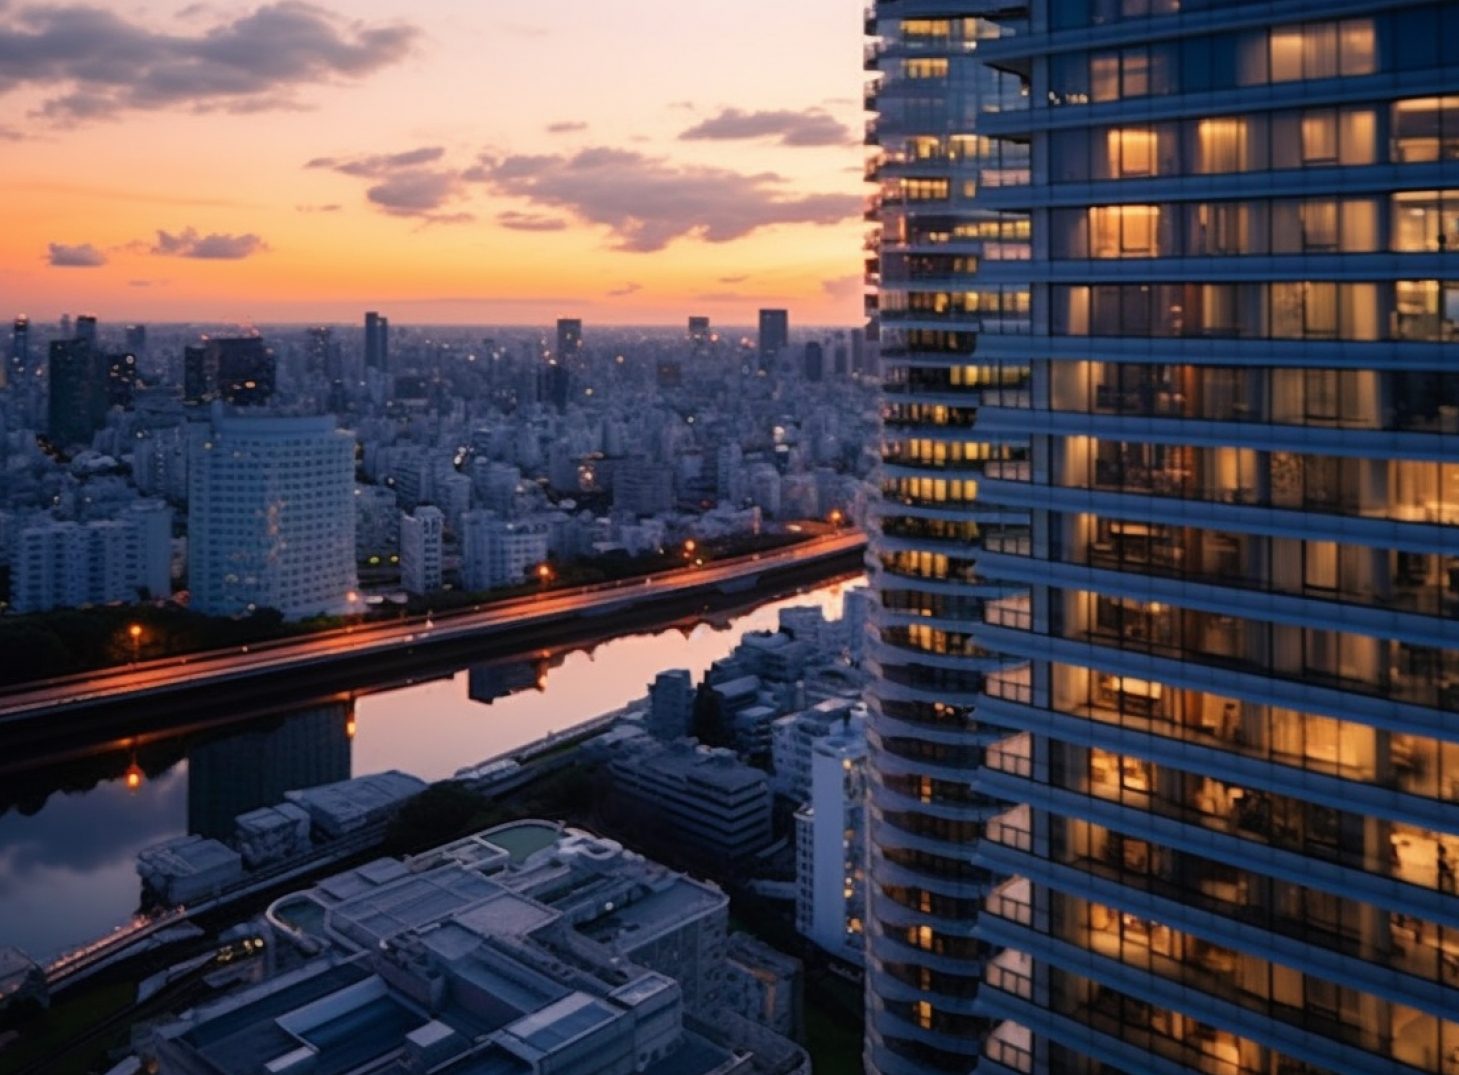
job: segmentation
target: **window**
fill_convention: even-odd
[[[1430,191],[1426,192],[1402,192],[1392,196],[1392,250],[1399,252],[1446,252],[1459,248],[1459,191]]]

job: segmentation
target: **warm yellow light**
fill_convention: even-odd
[[[133,624],[129,625],[128,632],[131,638],[135,641],[140,639],[142,632],[142,627],[138,624]]]
[[[346,733],[348,738],[353,739],[356,732],[356,721],[351,716],[346,723]]]
[[[125,772],[125,785],[129,791],[134,791],[140,788],[143,781],[144,775],[139,765],[134,761]]]

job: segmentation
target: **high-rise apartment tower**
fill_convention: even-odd
[[[1459,1071],[1459,415],[1459,91],[1459,4],[1309,0],[1035,0],[1022,6],[880,0],[870,19],[880,236],[876,261],[886,416],[878,530],[870,762],[867,1064],[876,1072],[1219,1073],[1227,1075]]]

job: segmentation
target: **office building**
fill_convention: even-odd
[[[75,320],[75,338],[85,341],[95,353],[98,349],[98,327],[97,318],[93,315],[79,315]]]
[[[336,428],[333,417],[289,417],[231,412],[214,403],[211,421],[193,426],[189,490],[189,578],[192,607],[213,615],[238,615],[265,608],[277,609],[288,619],[350,612],[356,606],[354,468],[354,434]]]
[[[21,315],[15,318],[12,325],[12,332],[8,356],[9,371],[12,376],[17,378],[30,368],[30,323],[28,317]]]
[[[201,404],[208,403],[217,398],[217,374],[215,366],[209,368],[209,351],[204,345],[185,345],[183,351],[183,401],[192,404]]]
[[[400,562],[402,587],[409,593],[424,595],[440,589],[442,582],[443,543],[445,519],[444,514],[436,507],[427,505],[416,508],[412,514],[402,515],[400,522]]]
[[[105,376],[105,398],[108,406],[113,407],[129,408],[132,404],[135,392],[140,382],[136,353],[127,352],[118,354],[108,354],[103,357]]]
[[[649,689],[649,711],[644,725],[651,735],[663,740],[677,739],[691,734],[695,693],[692,674],[687,669],[674,669],[658,673]]]
[[[327,326],[316,326],[308,329],[306,333],[305,350],[305,368],[308,375],[316,378],[330,376],[337,371],[337,362],[334,356],[335,348],[332,329]]]
[[[825,376],[824,348],[819,341],[809,341],[805,344],[803,352],[802,375],[807,382],[817,383],[823,381]]]
[[[137,357],[139,361],[145,360],[148,356],[147,327],[142,324],[128,324],[125,329],[125,350]]]
[[[691,347],[697,351],[708,347],[712,340],[711,324],[709,316],[689,316],[688,321],[687,337]]]
[[[563,364],[567,364],[581,352],[583,344],[583,324],[581,319],[565,319],[556,321],[556,349],[553,357]]]
[[[254,406],[267,403],[274,393],[276,378],[276,357],[261,337],[210,339],[205,344],[207,355],[205,366],[216,376],[216,397],[231,406]]]
[[[51,341],[49,350],[48,432],[53,442],[64,447],[89,449],[94,433],[104,424],[107,405],[107,374],[103,358],[85,338]]]
[[[697,746],[691,739],[664,744],[650,740],[621,752],[610,763],[613,794],[620,802],[653,817],[658,836],[677,845],[684,853],[718,861],[746,858],[771,843],[772,797],[764,772],[740,762],[731,751]]]
[[[758,351],[761,370],[773,366],[778,356],[789,345],[789,315],[786,309],[763,309],[759,311],[758,330]]]
[[[387,371],[389,364],[389,319],[374,311],[365,313],[364,329],[365,357],[366,368]]]
[[[1457,415],[1454,161],[1459,154],[1459,67],[1446,43],[1459,33],[1459,4],[1037,0],[1025,7],[881,2],[875,12],[881,231],[879,321],[887,392],[870,749],[869,1065],[877,1072],[1448,1072],[1459,1054],[1459,998],[1450,941],[1457,919],[1459,636],[1454,630]]]

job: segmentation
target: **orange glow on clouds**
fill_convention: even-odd
[[[288,86],[290,108],[237,111],[189,102],[126,108],[103,120],[57,123],[37,113],[75,84],[26,84],[0,96],[0,195],[8,209],[0,256],[0,294],[38,318],[86,309],[108,319],[247,321],[354,320],[365,307],[386,309],[397,322],[543,322],[568,311],[601,323],[680,322],[687,313],[707,313],[719,323],[750,324],[759,305],[788,305],[799,324],[860,320],[861,220],[860,10],[839,0],[688,6],[664,0],[614,7],[578,0],[463,5],[450,0],[324,0],[338,12],[341,34],[362,26],[416,27],[408,53],[360,76],[333,75]],[[229,16],[150,6],[118,17],[160,34],[206,34]],[[692,141],[679,136],[728,110],[752,136]],[[574,181],[564,163],[614,153]],[[558,162],[525,180],[517,177],[541,156]],[[14,26],[19,14],[0,8],[0,26]],[[814,121],[785,136],[796,114]],[[647,253],[621,249],[636,243],[662,247]],[[736,236],[708,242],[703,229]],[[784,144],[791,136],[830,144]]]

